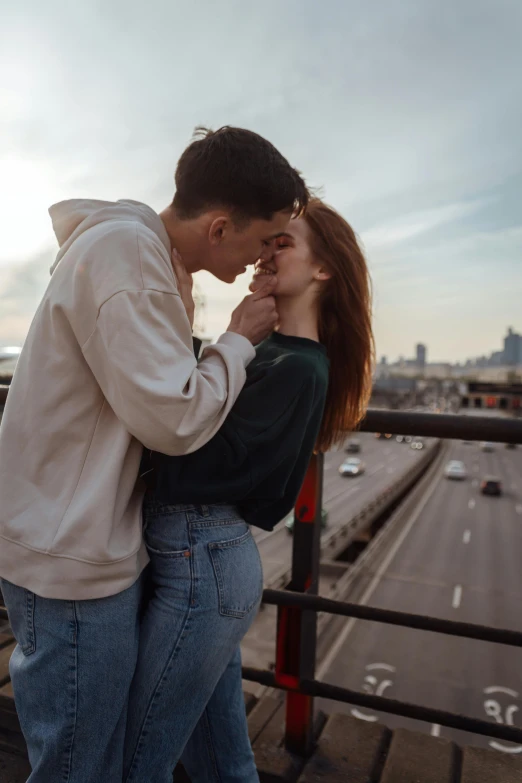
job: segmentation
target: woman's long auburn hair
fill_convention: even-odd
[[[371,282],[366,261],[353,230],[346,220],[333,209],[317,198],[313,198],[309,203],[303,216],[310,230],[310,243],[313,254],[331,275],[330,279],[323,284],[319,297],[319,339],[326,349],[330,364],[329,383],[323,419],[316,446],[317,451],[326,451],[343,440],[347,433],[354,430],[364,415],[371,391],[374,354],[374,341],[372,327],[372,305]]]

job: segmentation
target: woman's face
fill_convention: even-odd
[[[318,281],[325,280],[330,276],[319,261],[313,255],[310,244],[310,230],[304,218],[298,218],[290,221],[284,235],[275,240],[275,246],[273,254],[270,258],[257,261],[255,268],[255,277],[271,274],[277,274],[277,283],[274,293],[276,297],[300,297],[311,287],[317,287]]]

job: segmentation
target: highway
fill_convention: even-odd
[[[470,473],[466,481],[450,481],[439,474],[430,486],[402,532],[391,545],[361,601],[367,605],[522,631],[522,446],[510,451],[499,443],[492,454],[482,452],[478,444],[468,445],[452,440],[446,459],[462,459]],[[500,645],[360,621],[347,621],[318,669],[318,678],[337,685],[498,722],[522,727],[522,650]],[[404,726],[467,744],[492,747],[504,753],[522,753],[522,747],[395,716],[373,714],[367,710],[318,700],[318,704],[327,711],[345,711],[367,721],[381,720],[391,727]],[[480,495],[479,482],[485,473],[498,475],[503,480],[504,494],[501,498]]]
[[[339,475],[338,468],[346,456],[343,449],[331,451],[325,455],[323,506],[328,512],[328,528],[322,534],[327,534],[347,521],[371,501],[381,491],[394,482],[408,470],[419,458],[423,452],[411,449],[408,444],[397,443],[395,438],[389,440],[377,439],[373,434],[361,433],[356,436],[361,444],[361,452],[355,456],[362,458],[366,466],[365,474],[352,478],[344,478]],[[283,525],[279,525],[271,534],[256,528],[254,533],[263,562],[265,585],[270,585],[276,575],[291,564],[292,537]]]

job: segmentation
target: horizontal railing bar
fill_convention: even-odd
[[[265,589],[263,593],[263,603],[281,606],[290,606],[317,612],[321,612],[422,630],[460,637],[492,642],[518,647],[522,647],[522,632],[496,628],[474,624],[372,607],[346,602],[285,590]]]
[[[375,432],[454,439],[462,439],[510,443],[522,443],[522,419],[490,416],[473,416],[453,414],[441,414],[373,409],[368,409],[359,429],[366,432]]]
[[[298,691],[304,694],[359,706],[387,713],[477,734],[516,743],[522,745],[522,730],[518,728],[489,722],[437,709],[425,707],[387,698],[365,694],[314,680],[301,680]],[[261,670],[251,667],[244,667],[242,673],[243,679],[283,690],[295,690],[277,683],[275,674],[267,670]]]

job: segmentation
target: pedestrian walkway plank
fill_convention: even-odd
[[[464,747],[463,757],[461,783],[522,783],[522,758],[517,755],[510,755],[482,748]]]
[[[306,766],[299,779],[299,783],[344,783],[371,783],[378,780],[379,772],[383,767],[387,748],[391,737],[391,732],[380,724],[373,723],[368,726],[361,721],[346,715],[334,714],[328,720],[318,742],[317,750]]]
[[[404,729],[396,729],[394,733],[383,773],[381,779],[381,783],[454,783],[458,760],[457,749],[453,742]]]
[[[9,661],[12,653],[16,645],[14,641],[6,646],[0,649],[0,686],[5,685],[9,680]]]

